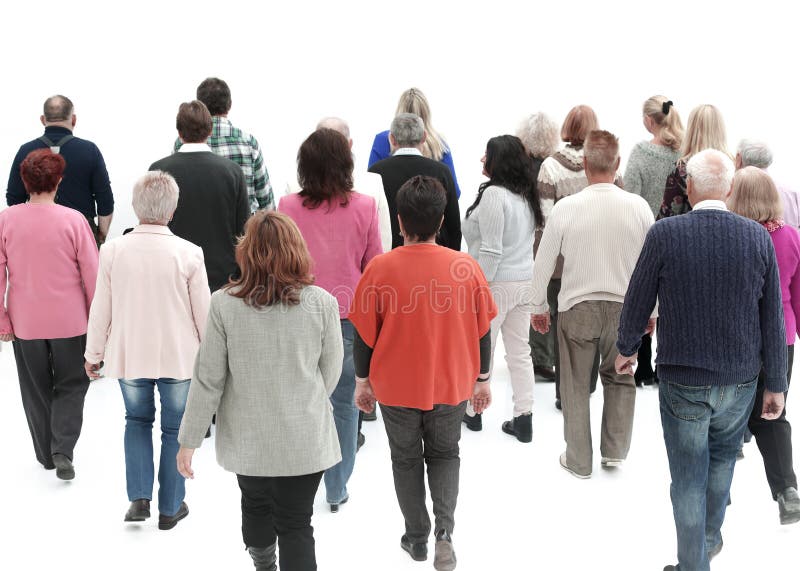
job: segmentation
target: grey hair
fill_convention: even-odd
[[[728,155],[715,149],[705,149],[694,155],[688,162],[686,167],[688,176],[692,181],[694,191],[701,196],[718,196],[722,198],[731,188],[734,175],[734,166]]]
[[[316,126],[316,130],[327,128],[334,130],[342,134],[349,141],[351,137],[349,127],[346,121],[338,117],[330,116],[332,117],[326,117],[320,120]]]
[[[401,113],[396,115],[391,124],[390,132],[394,137],[398,147],[417,147],[423,140],[425,131],[423,120],[417,115],[409,113]]]
[[[743,139],[738,146],[737,152],[741,158],[741,167],[753,166],[761,169],[765,169],[769,167],[773,161],[773,155],[770,149],[766,143],[762,141],[750,139]]]
[[[165,223],[169,221],[178,204],[179,188],[174,178],[168,173],[161,171],[151,171],[139,178],[134,185],[132,203],[134,211],[140,223]]]
[[[560,140],[560,132],[559,125],[546,114],[539,112],[531,115],[522,121],[518,127],[516,133],[522,142],[529,154],[537,158],[544,159],[555,153],[558,148]]]

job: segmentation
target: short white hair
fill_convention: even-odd
[[[753,166],[762,169],[767,169],[772,163],[773,159],[773,155],[770,149],[766,143],[762,141],[750,139],[743,139],[739,144],[737,151],[741,158],[741,167]]]
[[[326,128],[334,130],[342,134],[346,139],[350,140],[350,130],[346,121],[338,117],[330,116],[332,117],[326,117],[320,120],[316,127],[317,130]]]
[[[691,179],[694,191],[701,196],[724,196],[731,188],[735,169],[733,163],[727,155],[715,149],[705,149],[694,155],[687,164],[687,174]]]
[[[169,221],[178,204],[179,188],[174,178],[169,174],[162,171],[151,171],[138,179],[134,185],[132,203],[134,211],[140,223],[164,223]]]

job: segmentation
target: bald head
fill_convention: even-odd
[[[48,98],[43,105],[43,113],[42,120],[46,123],[55,123],[72,122],[74,107],[70,99],[62,95],[55,95]]]
[[[730,191],[733,179],[734,169],[733,163],[727,155],[715,149],[706,149],[694,155],[687,164],[687,193],[692,205],[703,200],[713,199],[723,201]]]
[[[351,139],[349,127],[346,121],[338,117],[325,117],[319,121],[316,127],[316,131],[325,128],[334,130],[342,134],[348,141]]]

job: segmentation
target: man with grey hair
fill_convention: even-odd
[[[726,155],[710,148],[694,155],[687,164],[687,197],[694,210],[684,215],[667,218],[654,225],[647,236],[626,295],[619,328],[617,372],[632,373],[639,345],[657,298],[659,303],[658,358],[661,420],[671,475],[671,494],[677,537],[678,566],[668,565],[665,570],[709,571],[709,560],[722,550],[721,527],[724,519],[737,454],[753,404],[759,373],[763,370],[765,386],[761,416],[767,420],[779,417],[783,408],[787,362],[786,344],[779,276],[773,244],[767,231],[758,223],[729,212],[724,201],[731,188],[734,166]]]
[[[97,146],[90,141],[75,137],[73,133],[77,119],[72,101],[63,95],[54,95],[45,101],[40,121],[45,128],[44,135],[21,146],[12,164],[7,187],[7,206],[28,202],[28,196],[20,176],[20,164],[31,151],[49,147],[52,152],[62,155],[66,161],[66,168],[56,196],[56,203],[75,209],[86,217],[95,236],[98,246],[104,242],[108,234],[114,209],[114,199],[104,159]]]
[[[735,161],[736,170],[749,166],[753,166],[766,171],[773,162],[773,155],[767,144],[762,141],[750,139],[743,139],[739,144]],[[785,223],[800,230],[800,194],[792,189],[776,184],[779,193],[784,207],[784,215],[783,219]]]
[[[368,171],[379,174],[382,178],[389,209],[392,231],[392,249],[403,246],[403,238],[400,231],[395,198],[401,186],[408,180],[418,175],[436,178],[441,182],[447,193],[447,203],[441,228],[437,238],[437,243],[457,251],[461,249],[461,227],[459,206],[454,182],[448,167],[438,161],[424,157],[421,150],[426,136],[422,119],[416,115],[408,113],[400,113],[392,122],[389,138],[393,155],[374,164]]]

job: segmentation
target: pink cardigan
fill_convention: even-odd
[[[195,357],[204,333],[210,300],[210,292],[201,248],[176,236],[165,226],[141,224],[128,234],[105,244],[101,250],[96,292],[90,313],[85,359],[92,364],[105,360],[104,376],[128,379],[151,378],[191,379]]]
[[[0,292],[7,293],[7,304],[0,303],[0,333],[7,334],[12,333],[20,339],[54,339],[76,337],[86,333],[89,308],[94,294],[98,263],[97,245],[85,217],[75,210],[55,204],[36,204],[26,203],[10,207],[0,212]]]
[[[297,224],[305,240],[314,263],[313,270],[316,285],[331,293],[339,303],[340,319],[347,319],[355,290],[364,268],[371,259],[383,252],[380,235],[376,201],[372,197],[352,191],[348,205],[343,207],[336,203],[332,206],[324,203],[313,210],[302,205],[303,197],[297,194],[287,195],[281,198],[278,210],[290,216]]]
[[[800,322],[800,235],[794,227],[787,225],[770,232],[776,254],[780,277],[780,282],[783,306],[787,345],[794,345]]]

